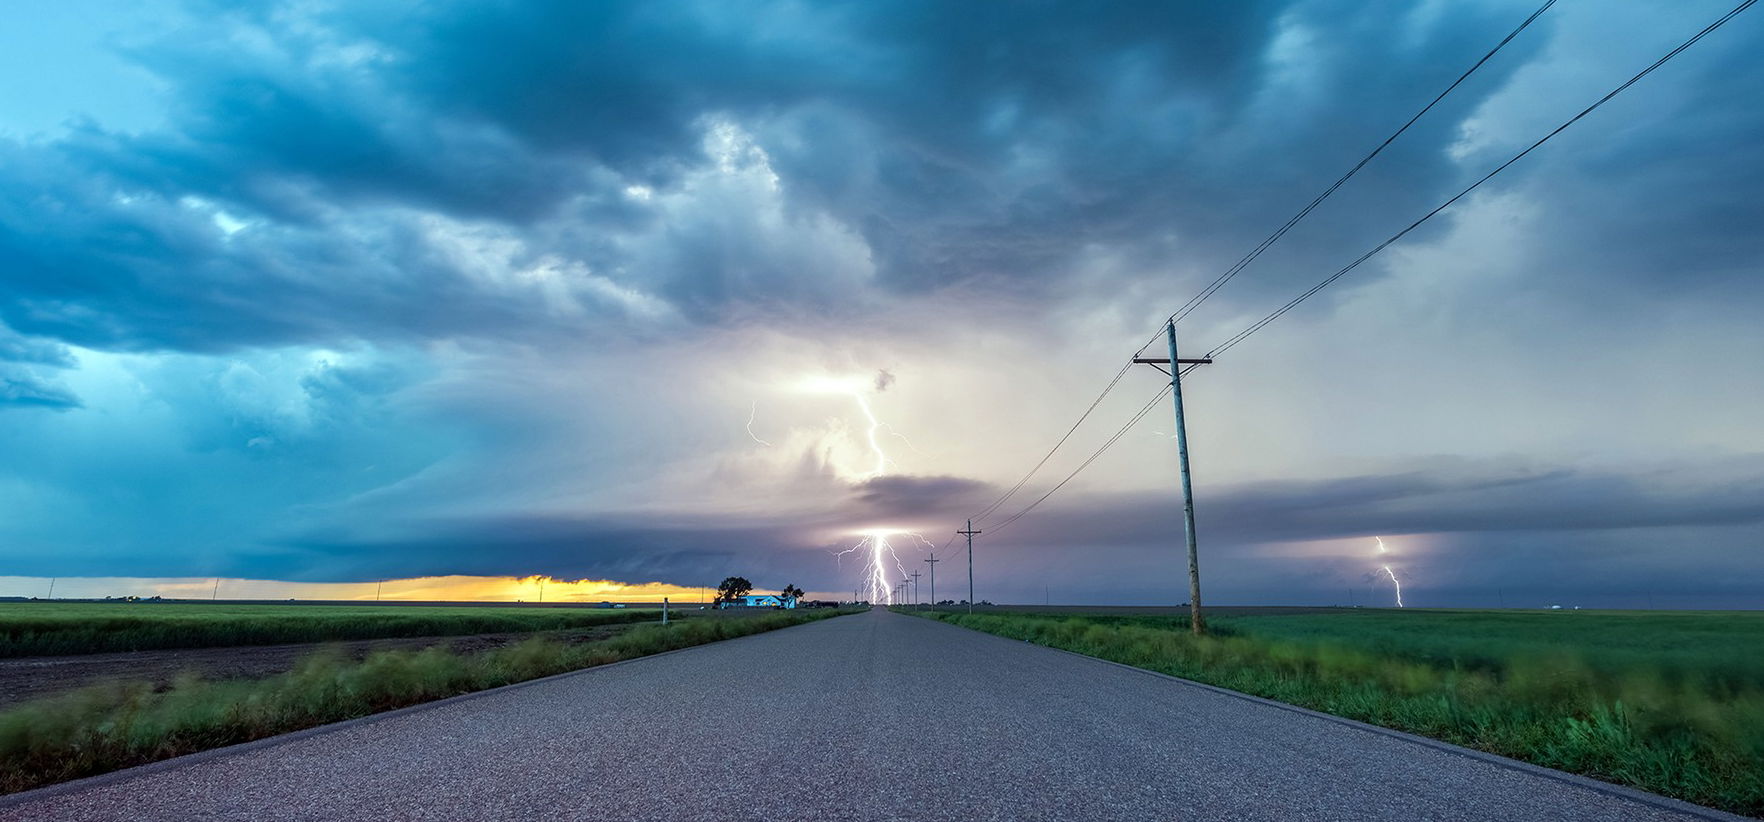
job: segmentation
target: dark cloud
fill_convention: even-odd
[[[1222,265],[1294,201],[1291,191],[1318,183],[1440,86],[1517,18],[1511,8],[1462,5],[1424,15],[1329,2],[1115,7],[1056,2],[1006,10],[903,1],[854,8],[775,3],[737,13],[710,3],[454,3],[415,17],[358,7],[223,12],[131,52],[167,83],[175,105],[166,129],[123,134],[86,122],[58,141],[0,151],[0,272],[9,288],[0,315],[21,330],[97,347],[203,350],[321,340],[468,335],[525,336],[561,328],[539,296],[470,270],[410,210],[499,225],[513,251],[494,265],[516,270],[551,259],[656,295],[690,318],[718,322],[735,305],[838,307],[862,302],[850,285],[826,281],[827,255],[803,247],[836,235],[801,231],[819,216],[853,232],[887,288],[918,290],[1000,278],[1045,284],[1062,279],[1083,252],[1101,247],[1142,267]],[[1295,260],[1345,250],[1366,236],[1358,227],[1416,208],[1454,173],[1440,149],[1458,119],[1547,36],[1540,29],[1425,122],[1355,186],[1361,204],[1317,215],[1315,230],[1290,240]],[[775,170],[787,240],[766,241],[753,224],[670,212],[665,227],[623,193],[635,185],[663,195],[709,162],[704,145],[724,122],[752,136],[739,160]],[[602,305],[570,319],[577,325],[619,324],[619,307]],[[742,215],[754,206],[694,190],[717,215]],[[212,210],[246,226],[237,232],[216,230]],[[580,281],[565,287],[582,295],[605,292]]]
[[[26,337],[0,324],[0,362],[36,364],[67,368],[77,364],[67,347],[50,340]]]
[[[70,389],[43,379],[23,369],[17,370],[0,365],[0,408],[43,408],[55,410],[66,410],[82,407],[79,399]]]
[[[1474,471],[1428,471],[1307,481],[1277,481],[1201,490],[1197,493],[1200,531],[1206,539],[1228,545],[1416,533],[1489,534],[1503,532],[1598,531],[1696,526],[1715,527],[1764,523],[1764,464],[1746,459],[1717,478],[1703,478],[1709,467],[1635,474],[1562,469],[1543,471],[1495,468]],[[1145,543],[1181,525],[1168,494],[1111,495],[1056,507],[1013,529],[1012,539],[1026,544]]]
[[[992,487],[985,483],[963,477],[892,475],[867,479],[852,487],[851,498],[864,512],[875,515],[917,518],[932,516],[944,517],[977,504]]]
[[[6,535],[45,572],[229,573],[323,580],[440,572],[715,580],[739,566],[836,589],[846,583],[821,541],[841,528],[955,521],[1000,491],[962,476],[890,476],[844,484],[819,439],[782,480],[809,513],[622,518],[522,513],[566,494],[533,473],[593,473],[595,483],[676,459],[614,429],[525,426],[523,381],[574,380],[573,363],[511,356],[441,389],[426,365],[375,360],[309,368],[312,347],[462,360],[461,352],[599,350],[712,326],[845,327],[907,297],[946,296],[952,314],[1001,342],[981,358],[1049,329],[986,325],[1004,303],[1104,338],[1165,309],[1231,263],[1455,77],[1530,10],[1534,1],[1416,4],[1321,0],[992,6],[916,0],[856,4],[548,1],[425,4],[200,4],[197,21],[127,51],[165,87],[164,123],[134,131],[81,119],[53,138],[0,139],[0,407],[71,410],[83,400],[47,373],[80,365],[69,347],[211,356],[107,359],[117,415],[102,430],[42,428],[88,422],[97,412],[12,414],[0,436],[0,472],[49,514]],[[1572,315],[1692,322],[1710,305],[1748,317],[1758,300],[1764,113],[1750,102],[1764,90],[1757,35],[1736,25],[1703,43],[1489,187],[1520,204],[1499,233],[1461,241],[1518,245],[1437,313],[1471,316],[1476,333],[1572,340],[1586,329]],[[1442,535],[1440,575],[1475,583],[1531,571],[1598,578],[1612,591],[1658,574],[1754,573],[1764,472],[1744,464],[1703,482],[1696,471],[1437,469],[1202,489],[1201,534],[1228,590],[1293,590],[1356,570],[1284,561],[1281,545],[1378,533]],[[1254,313],[1361,252],[1590,100],[1549,93],[1527,70],[1626,74],[1659,54],[1648,30],[1588,44],[1555,8],[1211,303],[1201,321]],[[1166,493],[1061,497],[983,544],[1034,559],[991,576],[1023,595],[1052,572],[1099,593],[1166,568],[1177,511]],[[602,377],[591,407],[668,383]],[[529,451],[617,454],[559,469]],[[1649,544],[1666,539],[1696,562],[1665,569]],[[702,432],[685,411],[627,423]],[[1447,239],[1469,203],[1409,242]],[[423,515],[423,506],[503,512],[449,520]],[[729,486],[767,480],[744,464],[726,469]],[[1753,324],[1707,331],[1744,348]],[[409,505],[384,518],[372,499],[399,495]],[[1533,306],[1548,322],[1514,321],[1503,309]],[[1709,367],[1744,375],[1751,363],[1738,355]],[[1083,566],[1096,551],[1111,552],[1109,571]],[[1448,279],[1420,265],[1417,288]],[[1381,276],[1374,263],[1343,286]]]

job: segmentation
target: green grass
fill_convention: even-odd
[[[460,655],[441,648],[380,652],[354,663],[335,653],[317,653],[286,674],[255,680],[206,681],[187,676],[159,693],[144,683],[116,683],[19,704],[0,712],[0,792],[12,792],[539,677],[799,624],[850,611],[781,611],[739,619],[697,619],[667,625],[638,625],[602,642],[565,646],[543,636],[477,655]]]
[[[936,614],[934,618],[995,634],[1087,654],[1586,775],[1742,814],[1764,815],[1764,613],[1386,611],[1374,610],[1291,616],[1247,616],[1216,619],[1214,636],[1194,638],[1182,617],[1075,616],[1031,613]]]
[[[0,604],[0,658],[367,639],[556,630],[659,619],[658,609],[531,608],[483,606],[305,605],[160,603],[26,602]]]
[[[1613,676],[1646,668],[1671,677],[1700,679],[1737,686],[1764,686],[1764,614],[1753,612],[1570,611],[1457,611],[1362,609],[1333,614],[1237,617],[1216,621],[1234,633],[1305,642],[1349,643],[1383,655],[1434,664],[1496,671],[1515,658],[1549,658],[1569,648],[1578,661]]]

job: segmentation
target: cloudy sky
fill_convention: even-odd
[[[65,0],[13,11],[0,37],[0,469],[0,574],[33,577],[230,578],[332,583],[456,575],[706,585],[738,572],[762,586],[850,592],[862,565],[833,555],[870,530],[918,531],[937,545],[1029,471],[1163,320],[1441,91],[1535,9],[1536,1],[1163,3],[461,2],[399,3]],[[1537,604],[1764,608],[1764,59],[1764,11],[1739,17],[1422,228],[1185,381],[1207,591],[1215,602],[1388,602],[1372,537],[1382,537],[1410,605]],[[1728,0],[1561,1],[1178,328],[1197,353],[1213,346],[1426,212],[1720,16]],[[1186,598],[1172,428],[1162,405],[1035,511],[976,543],[977,595],[998,601],[1173,602]],[[1064,477],[1161,389],[1160,375],[1144,366],[1129,372],[1042,472],[978,526],[1004,521]],[[929,549],[903,534],[893,539],[909,572]]]

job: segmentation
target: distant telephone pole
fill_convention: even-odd
[[[1185,359],[1179,358],[1173,317],[1166,325],[1169,359],[1135,358],[1133,362],[1158,366],[1167,363],[1173,400],[1180,478],[1184,504],[1184,524],[1189,572],[1191,620],[1191,630],[1197,636],[1206,633],[1202,608],[1193,498],[1181,381],[1181,365],[1211,364],[1211,358]]]
[[[937,606],[938,601],[935,595],[935,564],[944,560],[938,560],[933,552],[925,561],[930,565],[929,578],[931,601],[930,610],[935,611]]]
[[[967,540],[969,596],[968,601],[968,611],[972,615],[975,599],[973,581],[973,567],[972,558],[973,536],[983,532],[973,529],[972,519],[969,519],[965,530],[958,531],[957,534],[965,535]]]
[[[911,575],[913,581],[912,586],[912,597],[915,610],[919,604],[919,599],[917,591],[917,582],[920,575],[919,572],[914,571]]]

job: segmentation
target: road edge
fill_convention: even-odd
[[[40,801],[80,792],[209,761],[249,753],[259,749],[306,739],[395,718],[429,709],[468,701],[564,678],[585,675],[612,668],[722,644],[762,637],[855,614],[841,614],[789,626],[588,667],[416,704],[231,745],[197,752],[10,794],[0,795],[0,810],[12,810]]]
[[[1757,818],[1747,817],[1634,788],[1417,735],[1185,678],[1052,646],[1011,638],[929,617],[917,617],[911,614],[895,614],[919,619],[1014,644],[1023,644],[1111,666],[1254,703],[1312,717],[1359,730],[1397,739],[1509,769],[1554,780],[1597,792],[1716,822],[1758,822]]]

